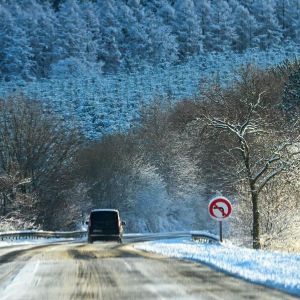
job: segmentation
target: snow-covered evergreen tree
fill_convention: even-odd
[[[202,50],[202,40],[200,23],[195,11],[194,0],[177,0],[174,5],[176,13],[175,22],[173,25],[174,31],[177,37],[178,44],[179,58],[182,60],[189,56],[194,55],[198,53]]]
[[[88,41],[88,37],[86,25],[82,16],[81,10],[78,4],[77,0],[66,0],[61,6],[57,16],[59,21],[57,30],[56,34],[57,38],[55,45],[55,55],[57,61],[65,59],[69,57],[73,57],[83,61],[85,60],[87,48]]]
[[[45,4],[37,17],[33,30],[34,34],[27,30],[30,41],[30,44],[33,50],[33,58],[35,62],[35,76],[38,78],[44,78],[49,77],[50,66],[55,60],[54,54],[56,33],[55,28],[58,22],[55,14],[50,6]],[[30,20],[30,13],[29,18]]]
[[[276,17],[275,12],[274,2],[270,0],[267,1],[263,0],[254,0],[251,6],[251,11],[255,14],[255,18],[257,23],[256,29],[254,33],[255,36],[258,40],[258,45],[261,49],[265,49],[274,46],[279,45],[281,41],[282,37],[282,30],[280,26]]]
[[[4,8],[0,6],[0,26],[1,30],[0,35],[0,42],[1,46],[0,53],[1,60],[0,61],[1,78],[9,81],[22,79],[27,80],[33,79],[33,69],[34,65],[33,56],[33,51],[30,45],[30,43],[25,31],[18,25],[16,21],[12,16],[9,11]]]
[[[234,24],[235,34],[233,40],[233,49],[239,51],[244,51],[249,48],[252,48],[256,43],[257,45],[256,38],[254,35],[256,29],[256,25],[254,17],[250,14],[247,8],[241,5],[238,5],[235,10],[234,13]]]
[[[277,0],[276,3],[275,10],[276,8],[276,13],[278,20],[279,23],[282,28],[283,33],[283,37],[286,39],[290,39],[295,41],[299,41],[298,36],[299,32],[300,20],[300,1],[298,0]]]
[[[98,19],[97,12],[95,9],[95,5],[91,2],[83,2],[80,6],[82,11],[81,13],[86,25],[87,35],[87,40],[86,51],[85,55],[88,62],[96,62],[97,58],[101,45],[102,36],[99,18]]]
[[[163,23],[166,25],[171,26],[173,23],[174,25],[175,15],[175,10],[168,0],[154,0],[148,3],[154,14],[162,18]],[[150,4],[150,3],[152,3],[151,7]]]
[[[130,1],[125,5],[121,5],[118,10],[117,15],[117,19],[121,28],[118,40],[118,44],[120,45],[120,50],[122,54],[123,60],[129,70],[133,65],[137,66],[144,63],[149,55],[151,41],[150,41],[146,30],[148,25],[146,20],[147,16],[144,8],[140,5],[139,1]]]
[[[239,3],[250,11],[252,5],[255,0],[239,0]]]
[[[149,25],[148,33],[150,41],[151,39],[151,44],[149,53],[149,57],[148,61],[153,65],[160,65],[171,64],[178,60],[178,49],[175,35],[172,32],[169,26],[161,24],[159,27],[154,21],[150,27]]]
[[[227,1],[219,0],[213,5],[212,23],[210,27],[209,33],[209,37],[211,45],[211,49],[217,51],[222,51],[230,49],[234,39],[234,31],[232,14],[232,10]]]
[[[96,3],[97,7],[96,7],[99,20],[101,28],[102,36],[99,49],[97,58],[97,62],[103,62],[103,68],[102,68],[105,73],[112,73],[117,71],[120,69],[122,56],[118,42],[118,36],[120,36],[120,28],[117,22],[116,14],[116,10],[117,6],[114,0],[104,0]]]
[[[213,20],[213,10],[211,5],[211,1],[207,0],[200,0],[195,2],[195,9],[197,12],[200,24],[201,34],[203,38],[203,43],[204,49],[209,51],[213,48],[213,44],[210,38],[211,36],[211,28]]]

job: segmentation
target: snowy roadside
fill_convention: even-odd
[[[225,244],[221,245],[196,243],[187,238],[181,238],[177,239],[173,239],[154,241],[137,244],[135,246],[136,249],[157,253],[170,257],[190,260],[203,263],[223,272],[248,281],[284,291],[293,295],[300,296],[300,255],[295,254],[248,249]]]

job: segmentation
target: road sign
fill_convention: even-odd
[[[229,217],[231,214],[232,210],[232,206],[230,202],[227,198],[223,197],[216,197],[210,201],[208,208],[209,213],[212,218],[218,220],[218,221],[222,221]]]

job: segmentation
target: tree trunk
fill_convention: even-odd
[[[260,215],[258,207],[258,196],[257,191],[253,190],[251,192],[252,207],[253,219],[253,230],[252,228],[253,236],[253,249],[259,249],[261,248],[260,235]]]
[[[6,215],[6,197],[5,193],[2,193],[1,209],[1,215],[4,216]]]

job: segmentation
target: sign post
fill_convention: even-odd
[[[223,232],[222,227],[222,221],[219,221],[219,236],[220,242],[223,242],[223,233],[222,230]]]
[[[208,211],[211,217],[216,220],[219,221],[219,230],[220,242],[224,241],[223,240],[223,238],[222,221],[226,219],[231,215],[232,211],[232,207],[231,202],[226,198],[221,196],[215,198],[211,200],[208,206]]]

